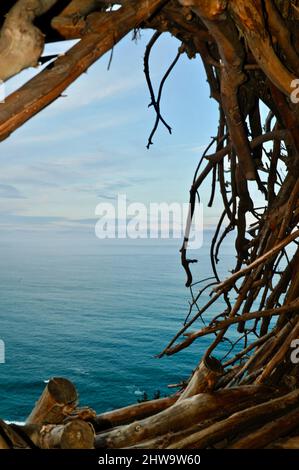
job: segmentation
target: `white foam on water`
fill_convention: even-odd
[[[25,425],[25,422],[15,421],[13,421],[5,420],[5,423],[9,425],[9,424],[24,425]]]

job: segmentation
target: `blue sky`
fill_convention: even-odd
[[[130,201],[147,203],[154,202],[187,202],[189,189],[195,168],[202,151],[217,130],[217,106],[209,97],[209,91],[199,57],[191,61],[183,54],[166,85],[162,102],[163,114],[174,130],[171,137],[162,126],[156,134],[153,147],[146,149],[147,139],[155,119],[153,109],[148,107],[150,99],[143,72],[143,56],[146,44],[152,33],[145,30],[136,45],[129,35],[115,48],[111,68],[107,71],[109,55],[104,56],[67,90],[65,95],[27,123],[1,144],[0,169],[0,222],[2,230],[50,230],[60,231],[71,227],[79,230],[94,223],[96,205],[102,201],[113,200],[118,193],[125,193]],[[151,71],[155,88],[177,52],[179,42],[167,34],[160,38],[151,58]],[[39,70],[30,70],[7,83],[7,94]],[[217,203],[215,209],[204,212],[204,225],[210,226],[215,224],[218,212]],[[205,202],[209,196],[210,182],[203,186],[202,194]],[[48,45],[48,51],[61,51],[61,44]]]

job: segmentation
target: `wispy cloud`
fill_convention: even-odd
[[[98,103],[101,101],[108,99],[117,98],[122,94],[126,94],[131,91],[135,90],[139,87],[144,84],[144,80],[140,79],[140,77],[136,78],[129,78],[119,77],[119,81],[115,82],[110,82],[109,72],[106,73],[108,74],[100,79],[95,79],[95,76],[91,79],[87,76],[80,80],[75,87],[70,87],[65,93],[65,97],[58,100],[52,108],[53,111],[58,110],[68,111]]]
[[[8,184],[0,184],[0,198],[17,199],[25,199],[25,198],[16,187]]]
[[[207,145],[200,145],[192,147],[191,148],[190,146],[189,151],[196,153],[200,153],[204,152],[205,148],[206,150]]]
[[[134,115],[127,112],[122,115],[115,115],[115,113],[108,115],[104,115],[101,121],[96,120],[91,117],[87,119],[81,119],[81,123],[80,126],[71,129],[66,121],[59,130],[57,127],[54,129],[44,129],[42,133],[31,135],[27,135],[23,137],[19,137],[14,143],[14,146],[21,146],[35,144],[55,143],[60,142],[66,142],[81,138],[86,135],[95,133],[99,131],[116,128],[120,126],[123,126],[136,119]]]
[[[69,222],[72,222],[76,224],[85,225],[89,225],[94,226],[96,222],[96,216],[95,218],[79,219],[70,219]]]
[[[97,195],[99,199],[110,200],[114,201],[116,200],[116,196],[111,196],[104,194],[99,194]]]

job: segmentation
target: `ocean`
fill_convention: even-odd
[[[185,350],[172,357],[155,358],[181,326],[188,310],[189,290],[184,287],[185,275],[180,265],[179,248],[182,240],[99,241],[90,230],[80,237],[71,233],[16,233],[0,239],[1,270],[0,274],[1,338],[5,343],[6,363],[0,365],[0,417],[5,420],[24,421],[27,417],[50,377],[61,376],[72,380],[80,393],[80,405],[88,405],[99,413],[136,402],[145,397],[164,396],[170,393],[169,384],[178,383],[189,376],[211,339],[204,337]],[[209,245],[212,233],[208,231],[204,234],[203,248],[191,254],[200,260],[193,267],[195,281],[210,276]],[[232,245],[229,240],[223,244],[221,271],[224,275],[234,262]],[[210,317],[220,313],[222,305],[216,303],[211,310]],[[209,290],[203,297],[203,301],[208,300]],[[193,327],[200,327],[202,323],[198,322]]]

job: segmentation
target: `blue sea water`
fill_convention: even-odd
[[[210,338],[203,338],[184,351],[172,357],[156,359],[155,355],[160,352],[182,324],[188,310],[189,292],[184,286],[185,278],[179,258],[180,241],[143,240],[131,242],[97,240],[93,234],[77,237],[68,234],[40,235],[20,233],[0,240],[1,269],[0,274],[1,339],[6,343],[6,364],[0,364],[0,415],[2,419],[22,421],[27,417],[50,376],[65,376],[75,383],[79,391],[81,404],[90,406],[99,412],[134,403],[146,392],[150,399],[158,389],[162,395],[169,393],[168,384],[177,383],[187,378],[209,343]],[[194,266],[195,279],[211,276],[208,253],[211,232],[205,232],[203,247],[195,254],[200,262]],[[223,276],[234,261],[232,245],[227,241],[223,247],[222,266]],[[220,312],[221,305],[216,303],[211,311],[213,316]],[[208,299],[208,290],[202,300]]]

